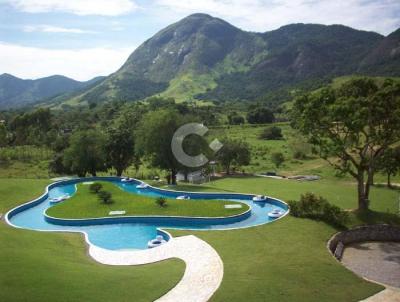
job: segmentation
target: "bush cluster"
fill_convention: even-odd
[[[102,203],[107,204],[111,204],[114,202],[112,198],[112,194],[110,192],[102,190],[103,187],[102,184],[98,183],[94,183],[89,186],[90,191],[94,194],[97,194],[98,198]]]
[[[260,139],[271,140],[279,140],[283,139],[282,131],[280,127],[274,126],[270,127],[268,127],[263,130],[259,137]]]
[[[157,197],[155,201],[157,205],[159,205],[161,207],[166,207],[167,205],[167,200],[163,197]]]
[[[321,220],[327,223],[337,226],[341,226],[345,225],[348,220],[348,213],[336,206],[331,204],[324,198],[308,192],[308,193],[301,195],[300,201],[289,201],[290,211],[291,215],[295,217],[309,218],[312,219]]]

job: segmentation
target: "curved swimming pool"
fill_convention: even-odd
[[[277,209],[287,212],[288,208],[284,202],[272,198],[260,203],[251,201],[254,195],[246,194],[214,193],[184,192],[166,190],[149,186],[145,189],[137,189],[136,185],[141,183],[137,180],[127,183],[116,177],[97,177],[63,181],[48,185],[46,193],[37,199],[13,209],[6,214],[6,221],[14,227],[41,231],[56,231],[79,232],[86,234],[86,239],[89,243],[109,250],[132,249],[146,249],[148,241],[154,238],[159,233],[169,240],[168,234],[158,229],[163,228],[197,230],[222,230],[255,226],[273,221],[266,213]],[[180,195],[189,195],[191,199],[212,199],[238,201],[248,204],[252,209],[248,213],[228,218],[207,218],[151,217],[108,217],[97,219],[70,220],[66,219],[54,219],[43,214],[51,205],[49,200],[66,194],[73,195],[76,191],[76,184],[82,182],[88,182],[97,180],[109,181],[118,186],[123,190],[130,193],[156,197],[160,196],[170,198],[175,198]]]

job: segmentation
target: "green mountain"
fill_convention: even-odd
[[[98,77],[86,82],[81,82],[62,76],[56,75],[35,80],[24,80],[8,74],[2,74],[0,77],[0,109],[5,109],[23,107],[32,105],[39,101],[43,101],[44,99],[51,98],[61,94],[67,93],[88,87],[88,85],[92,85],[102,79],[102,77]]]
[[[243,31],[220,19],[203,14],[193,14],[159,32],[136,49],[121,68],[101,82],[69,95],[57,98],[57,103],[75,105],[116,100],[125,101],[133,101],[156,95],[175,98],[179,101],[196,100],[229,101],[257,100],[261,99],[282,103],[294,89],[312,89],[339,76],[355,74],[362,74],[378,76],[400,76],[399,37],[399,30],[386,37],[376,33],[357,30],[342,25],[292,24],[264,33],[256,33]]]

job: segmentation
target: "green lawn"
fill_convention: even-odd
[[[82,301],[114,301],[153,301],[171,289],[180,280],[183,275],[185,265],[182,261],[175,259],[144,266],[127,267],[107,266],[98,264],[88,257],[83,237],[77,234],[39,232],[15,229],[7,225],[2,221],[0,228],[1,247],[0,252],[0,301],[14,302],[19,301],[36,301],[40,302],[47,301],[69,302]],[[40,195],[49,181],[44,180],[6,179],[0,179],[0,213],[4,213],[11,208]]]
[[[358,301],[383,289],[381,286],[367,282],[357,277],[337,262],[329,253],[326,247],[327,240],[338,230],[324,223],[305,219],[294,218],[289,216],[277,222],[257,227],[232,231],[192,232],[171,230],[174,236],[193,234],[208,242],[218,251],[224,263],[225,275],[221,286],[211,301]],[[309,191],[325,196],[334,203],[344,208],[352,208],[356,206],[355,184],[338,181],[301,182],[250,177],[248,178],[227,178],[204,185],[180,185],[177,189],[208,191],[250,192],[270,195],[285,200],[298,198],[300,194]],[[391,222],[400,223],[398,215],[393,214],[397,211],[399,192],[382,188],[373,188],[371,206],[375,211],[361,217],[353,215],[348,227],[361,223],[376,222]]]
[[[91,192],[88,185],[79,184],[77,192],[73,197],[47,210],[47,214],[54,217],[63,218],[91,218],[104,217],[108,216],[110,211],[122,210],[126,211],[126,215],[136,216],[145,215],[174,216],[207,217],[223,217],[235,215],[245,212],[249,209],[248,205],[241,203],[236,203],[242,205],[242,208],[236,209],[225,209],[224,205],[231,204],[235,204],[236,202],[227,201],[193,200],[187,200],[167,199],[167,205],[162,207],[155,203],[156,198],[149,197],[131,194],[123,191],[117,186],[108,182],[98,182],[102,184],[104,190],[112,193],[113,203],[107,205],[100,202],[97,195]]]
[[[383,289],[383,287],[363,280],[346,269],[331,256],[326,247],[327,240],[338,230],[324,223],[305,219],[294,218],[289,216],[273,223],[246,229],[226,231],[171,231],[174,236],[193,234],[206,241],[214,247],[220,255],[224,263],[224,278],[220,288],[212,298],[213,301],[359,301]],[[16,301],[31,300],[31,296],[38,300],[48,300],[49,296],[57,292],[60,301],[86,300],[91,301],[151,301],[169,290],[182,275],[183,267],[182,263],[176,260],[140,267],[104,267],[93,262],[86,255],[83,241],[78,235],[68,234],[54,234],[17,230],[1,225],[0,230],[7,248],[0,249],[1,288],[0,301]],[[298,198],[301,193],[312,191],[325,197],[332,202],[344,208],[350,209],[356,206],[355,185],[338,180],[326,180],[314,182],[301,182],[251,177],[247,178],[226,178],[203,185],[179,185],[176,190],[243,192],[266,194],[285,200]],[[372,212],[366,217],[354,217],[349,226],[361,223],[386,221],[388,217],[396,217],[399,192],[382,188],[373,188],[371,202]],[[29,186],[24,186],[23,181],[0,180],[2,200],[12,200],[3,209],[14,205],[42,192],[45,182],[31,181]],[[157,269],[156,278],[151,278]],[[14,189],[6,188],[12,184]]]

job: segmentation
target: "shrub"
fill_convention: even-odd
[[[89,188],[91,192],[96,194],[99,193],[99,192],[102,188],[103,187],[102,184],[98,183],[94,183],[92,184],[91,184]]]
[[[245,120],[243,116],[239,115],[235,112],[228,115],[228,121],[229,125],[240,125],[245,123]]]
[[[98,197],[101,202],[105,204],[109,204],[113,203],[112,196],[112,194],[110,192],[106,191],[99,191],[98,193]]]
[[[295,217],[299,217],[320,220],[333,225],[340,226],[344,225],[348,220],[348,213],[344,211],[338,207],[329,203],[326,199],[320,196],[319,197],[312,193],[307,193],[302,195],[301,196],[300,201],[289,201],[290,211],[291,215]]]
[[[251,111],[247,113],[247,119],[250,124],[260,124],[273,123],[275,119],[273,112],[267,108],[262,107],[260,108],[256,108]]]
[[[271,155],[271,160],[278,169],[281,165],[282,165],[285,160],[284,155],[280,152],[276,152]]]
[[[278,140],[283,139],[282,131],[281,128],[274,126],[270,127],[268,127],[263,130],[259,137],[260,139],[271,140]]]
[[[157,205],[159,205],[161,207],[165,207],[167,204],[167,200],[163,197],[157,197],[155,201]]]

